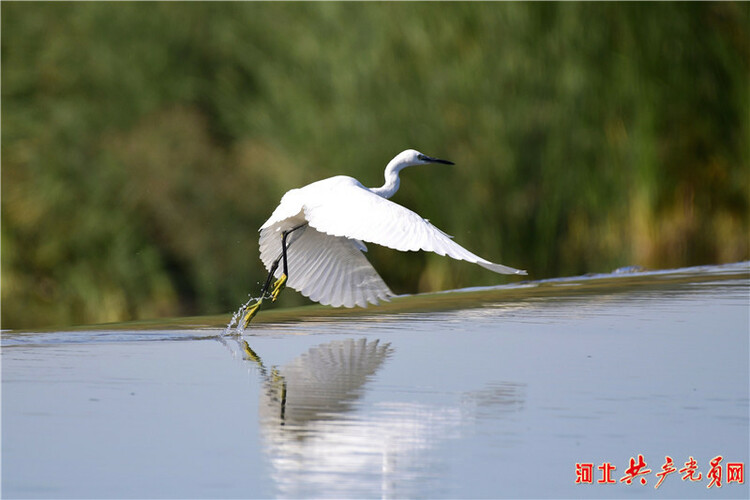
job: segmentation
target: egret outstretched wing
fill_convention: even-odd
[[[301,207],[304,212],[304,217],[310,226],[328,235],[355,239],[377,244],[402,251],[430,251],[456,259],[471,262],[498,273],[505,274],[527,274],[523,271],[488,261],[476,255],[454,242],[451,237],[414,212],[375,194],[351,177],[339,176],[312,184],[299,190],[304,202]]]

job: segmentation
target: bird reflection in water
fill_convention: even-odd
[[[260,416],[264,426],[277,424],[303,430],[307,423],[318,420],[328,420],[351,410],[356,401],[362,394],[364,384],[373,376],[393,350],[389,343],[381,344],[379,340],[354,339],[338,340],[315,346],[282,368],[267,368],[258,355],[243,338],[240,342],[245,358],[256,365],[264,381],[264,387],[261,395]]]
[[[369,386],[369,397],[364,398],[368,384],[395,351],[390,344],[378,340],[356,339],[335,340],[315,346],[280,368],[267,366],[245,340],[239,340],[244,359],[255,365],[264,382],[259,399],[259,422],[264,454],[269,461],[270,473],[276,488],[275,496],[301,498],[321,496],[353,498],[366,497],[414,497],[440,484],[441,474],[452,457],[442,453],[443,443],[457,439],[490,421],[503,425],[504,416],[524,410],[525,388],[522,384],[500,382],[487,385],[479,390],[459,393],[446,392],[443,397],[431,391],[427,402],[416,393],[411,394],[406,381],[389,382],[386,387]],[[501,447],[507,444],[504,439],[497,443]]]

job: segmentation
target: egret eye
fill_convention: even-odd
[[[422,154],[418,154],[417,157],[418,160],[422,161],[426,161],[430,160],[426,156]]]

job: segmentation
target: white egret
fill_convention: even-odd
[[[385,167],[385,184],[378,188],[367,188],[352,177],[340,175],[312,183],[304,187],[288,191],[270,217],[260,228],[260,257],[269,274],[258,302],[244,312],[244,326],[257,312],[274,276],[278,278],[272,289],[271,295],[274,302],[286,284],[313,300],[325,305],[352,307],[387,300],[394,295],[363,254],[366,250],[365,241],[402,251],[428,251],[477,264],[496,273],[526,275],[525,271],[494,263],[477,256],[453,241],[451,237],[414,212],[389,200],[399,188],[399,172],[406,167],[427,164],[454,164],[449,161],[430,157],[409,148],[399,154]]]

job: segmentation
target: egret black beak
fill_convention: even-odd
[[[419,155],[418,158],[423,161],[431,163],[437,163],[449,165],[454,165],[454,163],[450,161],[431,157],[424,155]]]

